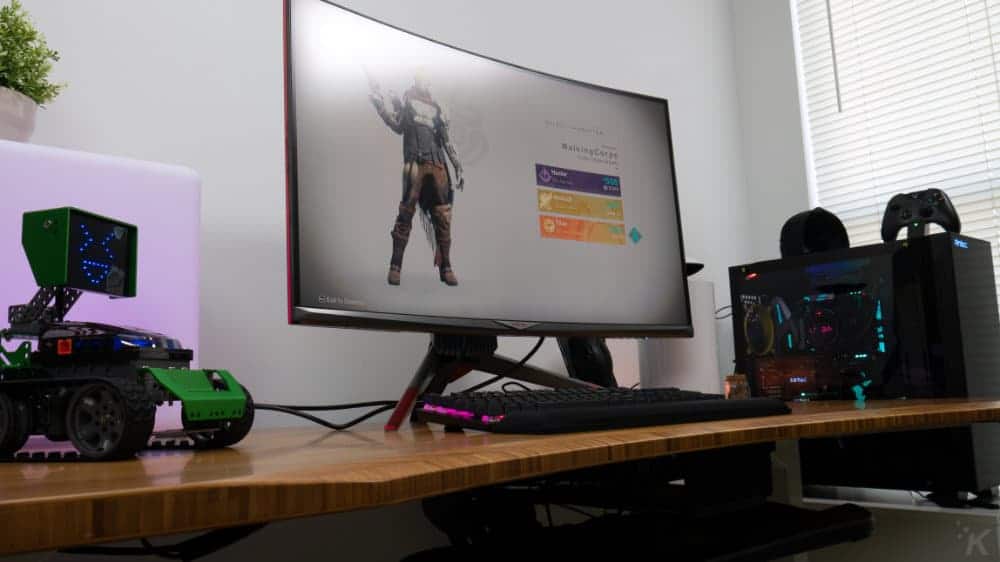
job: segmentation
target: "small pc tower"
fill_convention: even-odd
[[[1000,395],[1000,334],[992,253],[990,243],[948,232],[924,237],[738,266],[730,268],[736,371],[747,374],[754,395],[781,397],[787,400],[854,400],[859,408],[866,407],[866,399],[908,399],[958,397],[994,397]],[[979,492],[1000,484],[1000,425],[981,424],[968,427],[839,438],[803,440],[800,447],[803,484],[917,490]]]

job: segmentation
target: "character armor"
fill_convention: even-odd
[[[390,94],[392,109],[388,108],[377,84],[370,80],[372,90],[370,98],[378,114],[390,130],[403,137],[402,195],[394,224],[391,230],[392,250],[387,280],[390,285],[400,285],[403,255],[411,233],[413,218],[419,208],[422,222],[435,253],[434,265],[438,268],[441,281],[450,286],[459,284],[450,261],[450,251],[452,243],[451,229],[454,193],[447,163],[449,159],[455,171],[457,189],[463,190],[462,167],[449,137],[449,123],[439,104],[434,100],[429,91],[418,78],[401,100]]]

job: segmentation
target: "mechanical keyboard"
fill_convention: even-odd
[[[643,389],[608,388],[566,388],[537,390],[461,392],[448,395],[424,394],[418,403],[415,415],[418,420],[443,424],[450,427],[460,427],[502,433],[548,434],[636,427],[787,414],[791,411],[783,401],[770,398],[756,398],[740,400],[726,400],[723,396],[669,388]]]

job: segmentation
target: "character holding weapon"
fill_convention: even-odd
[[[391,131],[403,137],[402,195],[394,225],[391,231],[392,251],[387,280],[390,285],[400,285],[403,255],[411,232],[413,218],[419,206],[421,218],[435,252],[435,265],[439,270],[440,280],[448,286],[456,286],[458,282],[450,261],[452,213],[454,194],[448,160],[454,169],[455,187],[461,191],[464,187],[463,170],[449,136],[449,122],[441,107],[431,96],[425,72],[418,69],[413,84],[404,94],[402,99],[389,93],[391,108],[387,106],[379,84],[367,71],[370,90],[370,98],[378,114]]]

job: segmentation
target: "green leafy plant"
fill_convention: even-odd
[[[11,0],[10,4],[0,7],[0,87],[6,87],[21,93],[42,105],[54,99],[63,88],[65,84],[53,84],[48,79],[52,67],[52,63],[59,60],[59,53],[49,48],[44,37],[35,27],[19,0]]]

